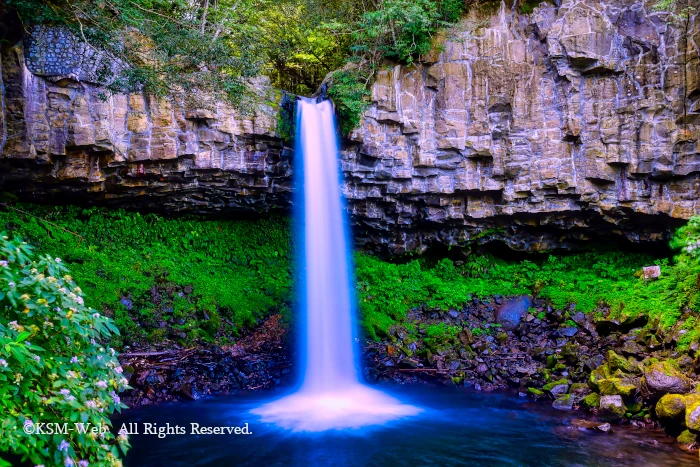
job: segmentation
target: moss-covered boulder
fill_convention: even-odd
[[[608,350],[607,354],[607,358],[608,366],[609,370],[614,373],[616,370],[620,370],[626,373],[631,372],[632,369],[629,361],[625,358],[617,354],[612,350]]]
[[[561,380],[553,381],[548,383],[543,386],[543,390],[552,393],[553,395],[557,395],[568,392],[569,384],[566,378],[559,379]]]
[[[627,397],[633,395],[637,390],[636,385],[631,382],[618,378],[609,378],[605,379],[598,380],[598,386],[600,394],[604,396],[613,395],[621,395]]]
[[[686,403],[685,401],[686,397],[679,394],[666,394],[657,403],[655,409],[656,414],[659,419],[667,423],[672,420],[678,420],[685,416]]]
[[[597,391],[599,390],[598,386],[598,382],[603,379],[607,379],[612,376],[607,364],[603,364],[598,367],[591,372],[589,379],[589,385],[593,391]]]
[[[700,394],[690,394],[684,398],[685,404],[685,423],[687,428],[694,433],[700,433]]]
[[[625,405],[620,395],[606,395],[608,396],[601,396],[599,405],[601,418],[607,421],[615,421],[624,417],[626,410]]]
[[[683,444],[691,444],[696,443],[697,439],[697,435],[693,433],[688,430],[684,430],[677,438],[678,443]]]
[[[589,408],[599,407],[600,403],[600,395],[596,393],[591,393],[582,399],[580,403],[581,406]]]
[[[666,394],[686,394],[691,388],[690,380],[674,365],[669,361],[657,361],[645,367],[642,383],[646,393],[651,397],[660,397]]]
[[[565,394],[558,396],[555,400],[552,405],[554,409],[561,410],[572,410],[574,402],[574,394]]]

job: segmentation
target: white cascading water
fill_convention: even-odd
[[[400,402],[384,393],[361,384],[357,373],[355,347],[353,339],[353,309],[346,234],[338,164],[339,152],[334,120],[333,104],[328,99],[318,103],[312,98],[300,98],[297,105],[297,157],[303,157],[303,201],[304,205],[303,254],[304,267],[300,273],[305,295],[304,338],[306,347],[303,353],[303,382],[298,392],[253,410],[265,422],[270,422],[294,431],[320,431],[351,428],[378,424],[418,413],[420,409]]]

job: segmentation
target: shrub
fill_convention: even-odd
[[[92,428],[107,430],[111,425],[108,415],[125,407],[116,394],[128,387],[114,350],[104,344],[117,330],[108,318],[85,306],[82,293],[59,258],[34,255],[31,247],[19,239],[10,240],[3,233],[0,242],[0,418],[0,452],[10,453],[38,465],[120,465],[118,447],[124,454],[129,446],[125,435],[115,436],[108,431],[92,433]],[[37,427],[39,423],[68,423],[66,434],[24,433]],[[71,430],[76,422],[83,428]]]
[[[328,95],[334,102],[337,107],[339,116],[341,133],[346,135],[360,124],[361,118],[368,106],[367,99],[370,93],[367,89],[358,71],[341,70],[334,73],[331,86],[328,90]]]

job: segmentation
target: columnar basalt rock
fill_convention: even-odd
[[[4,85],[2,126],[4,131],[0,157],[0,190],[11,192],[26,200],[95,203],[169,211],[214,212],[235,210],[266,211],[275,206],[287,204],[291,188],[290,155],[276,134],[276,99],[280,95],[262,80],[256,85],[263,103],[250,115],[241,115],[225,104],[196,99],[191,102],[151,97],[139,92],[107,95],[98,84],[78,78],[91,76],[90,68],[80,68],[80,63],[72,61],[58,71],[59,75],[40,77],[30,71],[40,65],[25,61],[25,49],[20,45],[4,51],[2,57],[2,80]],[[33,51],[38,47],[34,41],[29,41]]]
[[[463,27],[485,21],[486,26],[448,38],[442,47],[413,67],[396,67],[379,72],[372,96],[373,102],[362,127],[351,135],[355,143],[345,151],[346,191],[354,217],[366,235],[362,240],[397,252],[408,251],[437,242],[455,245],[501,238],[517,249],[541,249],[589,238],[596,233],[617,233],[636,241],[661,240],[666,234],[660,224],[646,223],[651,219],[687,218],[697,213],[700,190],[697,117],[698,75],[697,48],[692,40],[699,32],[693,17],[687,42],[682,35],[685,23],[674,26],[666,13],[652,12],[649,5],[633,1],[566,0],[558,7],[542,2],[531,15],[516,15],[502,4],[498,13],[487,15],[476,12],[464,20]]]
[[[359,244],[396,254],[440,244],[459,246],[501,239],[513,249],[536,250],[573,246],[588,239],[612,236],[637,241],[665,241],[675,225],[700,211],[700,155],[697,149],[700,88],[696,18],[676,20],[640,1],[564,0],[559,7],[543,2],[530,15],[512,11],[505,5],[476,9],[451,32],[443,34],[435,50],[411,66],[393,66],[380,71],[372,91],[372,103],[360,127],[344,143],[342,166],[347,179],[344,188]],[[30,200],[71,200],[168,211],[212,212],[238,209],[263,211],[291,203],[291,153],[276,133],[278,94],[261,83],[260,92],[265,101],[252,116],[241,116],[220,102],[204,106],[147,97],[140,93],[105,96],[98,84],[90,82],[91,70],[73,70],[52,62],[58,75],[51,75],[47,58],[55,52],[41,50],[38,42],[25,38],[26,50],[20,45],[2,53],[4,143],[0,157],[0,189]]]

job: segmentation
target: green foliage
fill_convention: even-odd
[[[165,218],[157,215],[96,208],[22,206],[23,210],[59,226],[55,227],[35,218],[11,211],[0,211],[0,225],[27,239],[43,253],[61,257],[71,268],[74,277],[85,288],[87,304],[113,316],[122,334],[114,343],[161,339],[158,323],[162,321],[187,336],[183,340],[190,342],[198,338],[209,341],[226,336],[236,336],[244,328],[254,325],[271,310],[284,309],[290,298],[291,277],[289,228],[287,220],[273,215],[266,219],[229,221],[193,217]],[[81,234],[82,239],[60,228]],[[122,299],[131,306],[131,311],[122,303]]]
[[[431,267],[426,260],[416,259],[404,264],[394,264],[360,253],[356,255],[359,296],[364,326],[369,337],[376,338],[387,334],[390,327],[403,321],[409,308],[423,306],[445,310],[460,307],[472,297],[485,298],[498,294],[511,295],[537,293],[559,310],[574,304],[575,310],[588,313],[605,308],[615,317],[634,317],[644,314],[665,329],[675,325],[685,309],[700,311],[700,295],[698,291],[698,278],[700,274],[700,260],[686,253],[680,254],[672,264],[667,259],[657,260],[649,255],[599,250],[583,253],[554,255],[539,261],[506,261],[488,256],[471,256],[459,267],[448,259],[443,259]],[[662,274],[658,280],[646,281],[638,277],[640,268],[652,264],[661,264]],[[688,332],[682,337],[681,346],[687,345],[700,335],[700,326],[688,320],[684,325]],[[674,244],[684,248],[684,239],[691,237],[697,221],[692,219],[686,228],[680,229]],[[540,313],[537,317],[541,319],[545,316]]]
[[[431,0],[386,0],[381,2],[379,8],[373,11],[367,11],[360,18],[353,36],[354,40],[353,51],[358,54],[366,57],[372,63],[379,63],[383,58],[387,58],[410,64],[417,55],[424,54],[430,50],[432,34],[436,31],[440,24],[440,15],[438,11],[438,2]]]
[[[116,437],[108,431],[101,437],[98,432],[92,432],[92,427],[110,427],[109,414],[126,407],[116,394],[126,388],[127,382],[109,341],[118,332],[111,320],[85,305],[82,292],[61,260],[48,255],[38,256],[21,239],[9,240],[5,234],[0,234],[0,421],[0,452],[12,453],[36,465],[81,465],[80,461],[93,465],[118,465],[119,448],[124,454],[129,447],[125,434]],[[74,423],[82,423],[83,433],[78,429],[61,434],[31,433],[32,427],[39,423],[68,423],[71,429]]]
[[[259,74],[264,65],[265,55],[261,47],[260,29],[256,27],[259,19],[261,0],[218,0],[214,1],[164,0],[115,0],[95,2],[91,0],[7,0],[8,6],[16,10],[25,26],[42,23],[67,27],[75,36],[97,49],[105,51],[119,62],[115,67],[107,59],[98,71],[102,81],[110,92],[141,89],[158,96],[173,94],[189,98],[197,95],[197,91],[204,91],[216,98],[223,98],[243,109],[252,98],[247,79]]]
[[[361,118],[368,106],[368,99],[370,94],[358,71],[356,70],[342,70],[334,73],[332,77],[332,84],[328,91],[328,95],[335,102],[340,119],[340,127],[342,135],[346,135],[360,124]]]

